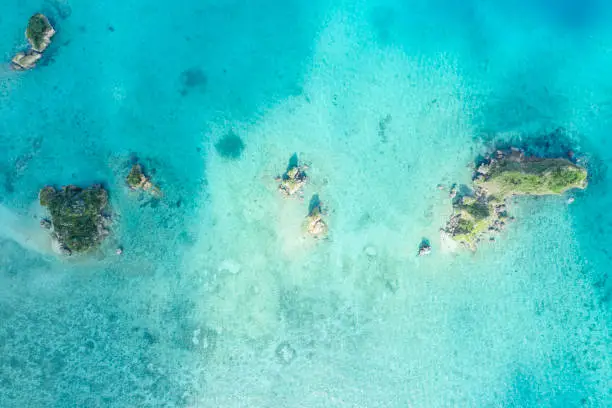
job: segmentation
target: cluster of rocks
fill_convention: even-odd
[[[49,218],[43,218],[40,222],[41,227],[50,231],[53,242],[54,249],[59,253],[67,256],[87,252],[99,246],[110,233],[109,229],[112,222],[110,205],[108,199],[108,193],[101,184],[95,184],[89,187],[83,188],[73,185],[65,186],[58,190],[52,186],[47,186],[39,191],[39,203],[48,210]],[[139,164],[134,164],[126,178],[126,183],[131,189],[145,191],[157,197],[161,197],[161,190],[150,181]],[[115,252],[118,256],[122,254],[123,249],[120,245]]]
[[[279,182],[278,189],[285,197],[290,197],[296,195],[303,199],[303,189],[308,181],[308,177],[305,171],[309,168],[305,165],[300,165],[295,154],[290,160],[288,167],[284,174],[276,178],[276,181]],[[304,224],[308,234],[315,238],[323,238],[327,236],[328,231],[328,227],[324,219],[325,212],[319,199],[318,195],[314,195],[310,202],[310,208]]]
[[[527,157],[521,149],[511,148],[507,150],[498,150],[493,154],[488,156],[478,165],[474,174],[472,188],[463,194],[457,194],[456,189],[450,193],[453,200],[453,213],[442,232],[460,243],[473,250],[484,236],[488,235],[490,239],[494,239],[492,234],[502,231],[513,218],[508,215],[506,202],[510,197],[518,195],[558,195],[575,188],[584,189],[587,184],[587,171],[564,158],[549,158]]]
[[[55,31],[46,16],[40,13],[36,13],[30,18],[25,33],[25,35],[31,47],[24,52],[20,52],[15,55],[11,61],[14,69],[19,70],[25,70],[33,68],[40,59],[43,53],[51,43],[51,38],[55,35]]]

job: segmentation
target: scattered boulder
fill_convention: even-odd
[[[70,184],[57,191],[53,186],[48,186],[42,189],[39,194],[40,204],[48,209],[51,219],[52,234],[56,250],[63,255],[68,255],[85,252],[98,246],[109,233],[107,229],[109,218],[106,214],[108,207],[108,192],[100,185],[94,185],[84,189]]]
[[[126,181],[129,187],[133,190],[142,190],[148,192],[154,196],[158,197],[162,195],[161,191],[158,187],[151,183],[150,178],[146,176],[142,167],[140,164],[134,164],[126,178]]]
[[[321,202],[319,200],[316,194],[311,200],[310,209],[309,213],[306,219],[306,229],[309,234],[315,238],[323,238],[327,236],[328,231],[328,227],[323,218],[323,211]]]
[[[276,178],[279,183],[279,191],[288,197],[301,192],[303,187],[308,182],[308,178],[305,172],[307,166],[298,164],[297,155],[293,155],[290,160],[289,165],[285,173],[281,176]]]

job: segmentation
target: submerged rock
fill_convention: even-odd
[[[25,35],[31,47],[32,48],[24,52],[20,52],[15,55],[11,61],[14,69],[21,70],[27,70],[35,67],[37,62],[42,56],[42,54],[51,43],[51,39],[55,33],[54,29],[51,25],[47,17],[40,13],[37,13],[30,18],[25,33]]]
[[[126,178],[126,181],[129,187],[134,190],[142,190],[148,192],[157,197],[161,196],[161,190],[156,186],[151,183],[150,178],[146,176],[142,167],[140,164],[134,164],[131,169],[130,172]]]
[[[453,213],[444,230],[453,239],[474,250],[483,235],[499,232],[504,229],[509,220],[505,203],[510,197],[518,195],[558,195],[575,188],[584,189],[587,185],[587,171],[564,158],[548,158],[526,157],[521,150],[513,148],[507,151],[496,150],[495,158],[488,158],[475,171],[472,191],[456,198],[453,204]]]
[[[432,249],[430,244],[429,241],[424,239],[420,244],[419,246],[418,255],[421,256],[429,255],[430,254]]]
[[[47,17],[40,13],[36,13],[30,18],[28,24],[25,35],[34,51],[41,53],[51,44],[51,37],[55,34],[55,30],[51,25]]]
[[[276,178],[279,183],[279,190],[287,197],[291,196],[301,191],[303,187],[307,182],[308,178],[305,172],[306,166],[300,166],[298,163],[296,154],[291,159],[288,167],[285,173],[281,176]]]
[[[50,230],[52,227],[51,221],[50,221],[47,219],[41,219],[40,224],[41,228]]]
[[[52,234],[57,251],[65,255],[87,251],[98,246],[108,234],[106,227],[108,219],[105,215],[108,205],[108,192],[100,185],[96,185],[83,189],[73,185],[63,187],[60,191],[50,186],[43,188],[39,194],[40,204],[48,209],[51,217]]]
[[[295,349],[287,342],[281,342],[277,347],[275,351],[276,356],[279,362],[284,365],[288,365],[297,357],[297,353]]]

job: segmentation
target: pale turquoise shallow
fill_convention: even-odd
[[[20,74],[0,65],[0,407],[604,407],[612,405],[610,325],[612,249],[612,107],[609,94],[612,87],[612,7],[601,1],[376,1],[163,1],[5,0],[0,17],[0,54],[5,62],[26,45],[23,33],[29,15],[41,10],[50,17],[58,32],[40,67]],[[451,209],[448,193],[435,186],[469,182],[471,161],[495,146],[512,144],[541,155],[564,155],[571,149],[590,172],[589,189],[559,197],[523,198],[510,205],[516,221],[497,239],[473,253],[447,248],[438,235]],[[50,252],[48,236],[38,225],[37,191],[46,184],[88,184],[101,181],[109,189],[115,220],[112,237],[89,259],[64,260]],[[304,201],[283,199],[274,182],[294,152],[310,166]],[[311,195],[318,194],[328,211],[329,239],[318,242],[303,236],[302,224]],[[137,156],[165,193],[159,202],[129,191],[123,180]],[[244,149],[236,159],[221,156],[215,146],[230,131],[242,138]],[[415,254],[422,238],[432,241],[433,254],[419,259]]]

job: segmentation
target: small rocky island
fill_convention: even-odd
[[[311,199],[309,213],[306,219],[305,224],[306,231],[314,238],[326,238],[328,231],[328,227],[323,219],[324,211],[321,203],[317,195],[316,195]]]
[[[54,243],[58,252],[64,255],[71,255],[77,253],[82,253],[97,247],[109,233],[107,228],[110,222],[110,218],[107,214],[108,206],[108,192],[100,185],[94,185],[84,189],[73,185],[68,185],[59,190],[51,186],[44,187],[39,193],[40,204],[48,209],[50,220],[41,220],[41,227],[51,229]]]
[[[162,194],[160,189],[151,182],[149,177],[145,174],[143,169],[140,164],[134,164],[126,178],[126,181],[129,187],[133,190],[141,190],[149,193],[156,197],[160,197]]]
[[[484,236],[502,230],[510,218],[506,209],[506,200],[515,195],[558,195],[575,188],[584,189],[587,185],[587,170],[563,158],[548,158],[526,157],[522,150],[512,148],[506,151],[497,150],[494,156],[486,157],[478,167],[474,175],[472,190],[462,194],[453,194],[453,213],[442,233],[473,250]]]
[[[50,23],[47,17],[40,13],[36,13],[30,18],[25,33],[25,35],[30,45],[30,49],[24,52],[17,53],[12,60],[13,67],[18,70],[25,70],[33,68],[38,60],[42,57],[42,54],[51,43],[51,39],[56,32]]]
[[[281,176],[276,178],[276,180],[279,184],[278,188],[280,192],[287,197],[289,197],[297,193],[301,193],[304,186],[307,182],[308,178],[305,172],[307,166],[298,164],[297,155],[293,155],[289,162],[286,172]]]

